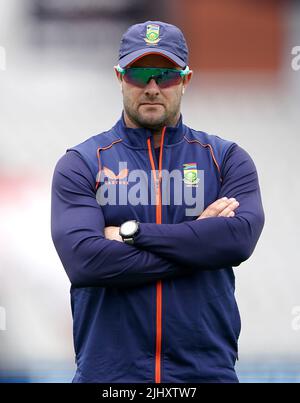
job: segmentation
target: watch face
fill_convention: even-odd
[[[129,236],[133,235],[136,231],[137,227],[137,223],[134,221],[128,221],[124,223],[123,223],[121,227],[121,232],[123,236]]]

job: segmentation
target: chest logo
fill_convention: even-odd
[[[197,185],[200,179],[198,177],[197,164],[195,163],[185,163],[187,164],[183,164],[183,180],[185,184],[190,185]]]
[[[113,171],[108,168],[104,166],[103,168],[103,172],[106,177],[108,178],[108,182],[105,183],[110,184],[118,184],[116,183],[123,184],[128,184],[128,181],[124,179],[127,179],[129,171],[127,168],[120,170],[119,174],[116,175]]]

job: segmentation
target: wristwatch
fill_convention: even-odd
[[[125,222],[120,226],[119,233],[122,238],[123,242],[128,244],[133,245],[134,243],[134,238],[137,233],[138,233],[139,229],[139,222],[135,220],[130,220]]]

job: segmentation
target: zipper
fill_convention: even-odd
[[[155,356],[155,383],[161,383],[161,356],[162,334],[162,281],[158,280],[156,284],[156,333]],[[161,188],[161,182],[162,160],[164,139],[166,127],[164,127],[162,131],[161,139],[160,144],[160,148],[158,170],[158,177],[157,177],[155,164],[154,162],[151,141],[150,137],[147,140],[148,152],[153,176],[154,176],[155,189],[156,201],[156,223],[161,225],[162,221],[162,211]]]

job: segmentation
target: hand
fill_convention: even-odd
[[[232,217],[236,216],[234,211],[239,205],[235,198],[230,198],[229,200],[226,196],[222,198],[217,200],[207,207],[201,214],[197,219],[197,220],[205,218],[214,217]]]
[[[119,234],[119,227],[113,226],[109,226],[104,228],[104,235],[106,239],[111,240],[115,240],[121,242],[123,242],[122,238]]]

